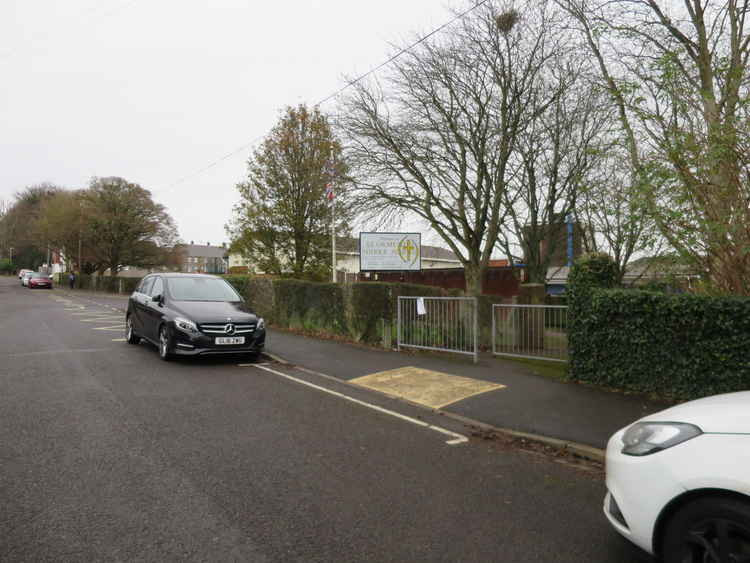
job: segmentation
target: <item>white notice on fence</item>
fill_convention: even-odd
[[[418,297],[416,302],[417,308],[417,314],[420,315],[426,315],[426,310],[424,300],[424,298],[420,297]]]

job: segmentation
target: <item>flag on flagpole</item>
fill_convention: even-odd
[[[333,201],[335,196],[334,194],[333,181],[335,174],[335,165],[333,159],[329,158],[326,162],[325,167],[325,173],[328,177],[328,182],[326,185],[326,197],[329,201]]]

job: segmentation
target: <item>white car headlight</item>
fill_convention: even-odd
[[[261,330],[265,329],[265,322],[263,318],[259,318],[257,323],[256,330]]]
[[[175,327],[182,331],[190,334],[194,334],[198,333],[197,325],[193,322],[187,319],[178,317],[174,319]]]
[[[624,445],[621,453],[633,456],[643,456],[652,454],[669,448],[693,438],[702,434],[702,430],[696,426],[688,423],[668,422],[640,422],[631,426],[625,433],[622,438]]]

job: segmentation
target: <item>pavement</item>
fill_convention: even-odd
[[[364,349],[380,361],[357,367],[346,372],[352,381],[289,364],[233,358],[182,359],[162,363],[150,344],[130,345],[123,340],[123,297],[62,290],[28,290],[9,277],[0,280],[0,561],[202,561],[313,562],[363,561],[631,563],[650,559],[613,531],[601,511],[605,489],[601,467],[564,456],[549,456],[540,450],[519,448],[515,441],[474,436],[464,423],[442,414],[442,410],[512,389],[512,379],[500,384],[479,379],[472,373],[455,380],[461,361],[403,371],[416,357]],[[335,363],[366,362],[355,347],[272,332],[271,352],[291,355],[302,347]]]
[[[334,340],[309,337],[286,331],[269,329],[266,349],[275,359],[358,386],[365,387],[448,416],[452,416],[488,428],[514,432],[570,449],[587,457],[602,460],[607,441],[614,432],[640,418],[668,407],[671,403],[656,401],[643,396],[608,391],[580,384],[562,381],[537,373],[535,367],[525,363],[484,354],[476,364],[462,356],[418,352],[385,350]],[[123,310],[127,303],[127,296],[73,290],[68,294],[82,296]]]

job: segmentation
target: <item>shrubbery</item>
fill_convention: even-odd
[[[577,380],[639,392],[651,392],[680,399],[690,399],[713,394],[749,389],[750,382],[750,298],[688,295],[672,295],[647,291],[612,289],[613,279],[604,258],[583,259],[572,268],[570,279],[570,375]]]
[[[76,274],[75,285],[75,289],[82,289],[115,293],[129,294],[134,291],[141,279],[142,278],[101,276],[96,276],[85,274]],[[69,281],[69,272],[55,274],[54,281],[62,287],[68,287]]]
[[[458,290],[445,290],[436,287],[411,284],[372,282],[352,284],[335,284],[286,279],[269,279],[235,275],[225,277],[242,295],[256,312],[277,326],[345,336],[354,340],[374,344],[382,343],[384,328],[393,332],[398,296],[442,296],[459,294]]]
[[[8,259],[0,259],[0,274],[4,274],[7,275],[13,273],[14,269],[13,263]]]

